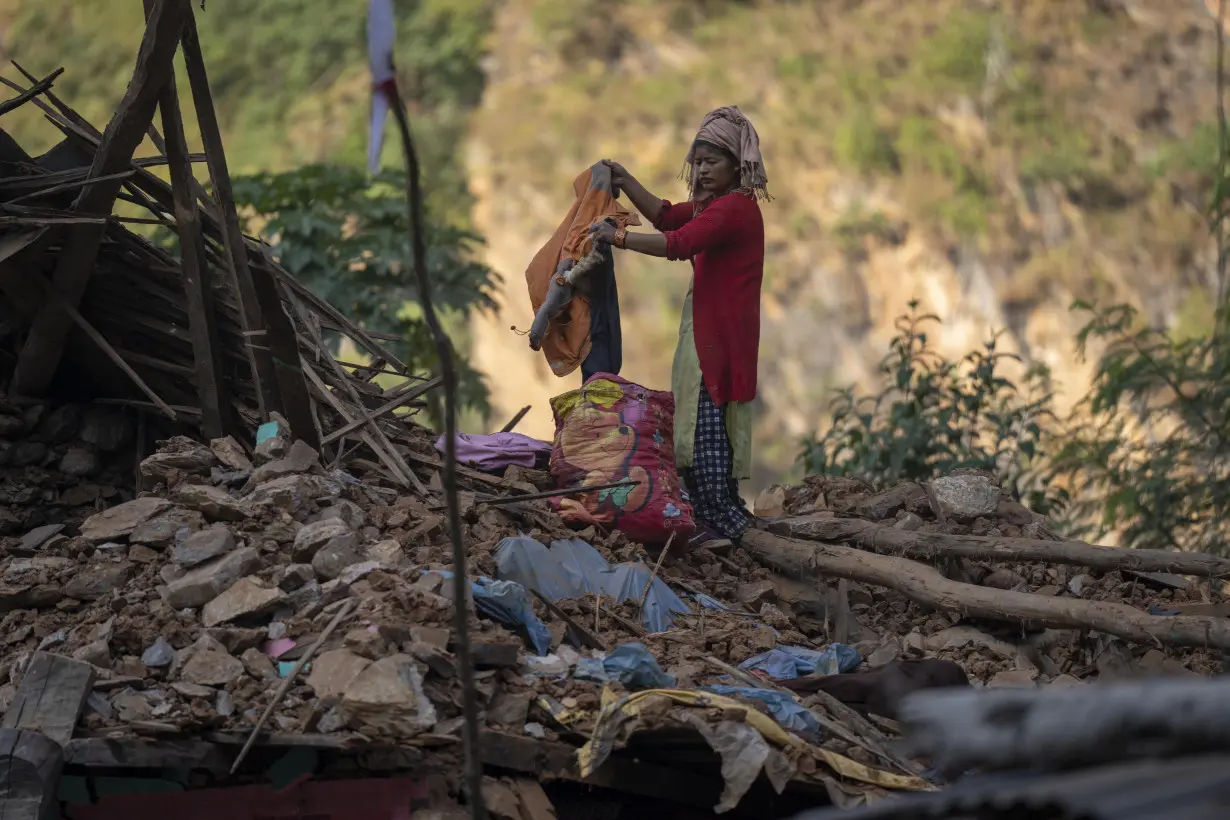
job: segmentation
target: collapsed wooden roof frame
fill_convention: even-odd
[[[34,166],[29,176],[0,182],[22,186],[20,197],[0,197],[0,280],[0,292],[28,320],[29,332],[17,356],[10,392],[18,396],[43,397],[65,356],[75,359],[111,388],[141,397],[142,401],[116,396],[110,400],[138,405],[213,438],[229,434],[251,443],[254,426],[277,412],[287,420],[295,436],[339,461],[349,439],[366,446],[381,464],[375,466],[396,485],[425,491],[400,445],[415,445],[408,426],[395,423],[394,411],[409,406],[441,382],[415,373],[380,343],[289,275],[258,240],[243,235],[190,0],[146,0],[147,23],[128,90],[102,134],[52,92],[60,69],[40,81],[19,66],[30,86],[0,79],[19,95],[0,104],[0,115],[32,103],[76,145],[94,157],[89,168],[52,173]],[[171,61],[181,44],[204,149],[204,156],[189,154]],[[349,372],[327,353],[321,331],[338,330],[368,352],[373,362],[364,372]],[[176,230],[181,250],[178,260],[123,227],[126,221],[155,222]],[[124,220],[112,214],[117,199],[148,209],[153,219]],[[407,381],[384,392],[370,382],[380,372],[394,372]],[[165,157],[134,161],[133,153],[147,136]],[[38,200],[77,191],[68,210],[40,206]],[[207,163],[212,194],[193,176],[192,161]],[[147,169],[163,161],[169,166],[170,185]],[[91,341],[91,346],[67,344],[74,326]],[[28,274],[50,258],[49,276]],[[113,285],[95,274],[101,270],[117,277]],[[152,122],[156,108],[161,112],[161,132]],[[136,343],[120,344],[126,333]],[[166,347],[183,354],[173,359]]]

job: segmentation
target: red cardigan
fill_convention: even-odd
[[[760,329],[760,300],[765,251],[764,224],[756,198],[738,191],[716,198],[694,217],[694,202],[672,204],[664,199],[654,226],[666,236],[668,260],[691,259],[694,271],[693,316],[695,341],[704,382],[715,404],[720,407],[731,401],[749,402],[755,397]]]

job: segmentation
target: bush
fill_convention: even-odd
[[[859,396],[852,387],[841,390],[831,407],[832,424],[820,438],[806,443],[801,458],[808,473],[859,478],[881,487],[901,481],[926,479],[961,467],[988,470],[1019,494],[1029,490],[1046,435],[1043,422],[1052,415],[1048,375],[1041,367],[1026,372],[1024,393],[1000,374],[1000,363],[1017,357],[999,350],[996,336],[956,363],[945,359],[929,347],[925,326],[939,318],[918,313],[916,301],[911,303],[910,312],[897,320],[898,333],[879,369],[886,379],[877,394]],[[1042,507],[1040,495],[1033,502]]]
[[[1054,455],[1048,480],[1081,489],[1069,509],[1080,533],[1099,538],[1114,531],[1125,546],[1226,553],[1230,524],[1223,514],[1230,503],[1230,347],[1224,331],[1177,340],[1161,329],[1141,327],[1135,310],[1121,305],[1098,311],[1080,302],[1076,307],[1090,312],[1090,319],[1078,338],[1083,353],[1086,343],[1096,339],[1107,346],[1098,359],[1092,388],[1075,412],[1071,428]]]
[[[366,329],[395,335],[401,340],[389,344],[391,350],[416,370],[437,371],[437,357],[431,336],[417,309],[418,289],[410,265],[410,239],[403,177],[394,171],[369,180],[363,172],[347,167],[311,165],[292,172],[236,178],[234,185],[237,204],[251,209],[250,228],[259,228],[283,266],[320,296]],[[492,309],[497,275],[472,255],[482,240],[476,235],[428,218],[426,228],[427,262],[437,308],[455,316],[476,309]],[[487,390],[477,372],[461,361],[461,399],[465,406],[487,412]]]

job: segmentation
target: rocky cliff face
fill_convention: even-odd
[[[1148,319],[1183,330],[1198,329],[1210,313],[1206,294],[1217,286],[1201,183],[1215,160],[1215,20],[1198,0],[948,0],[919,5],[870,0],[817,4],[777,2],[572,2],[508,0],[498,9],[487,87],[467,148],[471,186],[478,199],[476,223],[488,238],[488,261],[506,276],[500,314],[475,321],[477,364],[490,375],[496,407],[506,415],[527,403],[535,406],[521,430],[546,436],[552,429],[547,399],[580,383],[556,378],[509,326],[528,327],[531,313],[521,272],[568,206],[574,174],[603,156],[623,160],[651,189],[672,200],[686,194],[675,175],[701,115],[716,105],[737,103],[757,122],[775,200],[764,208],[768,232],[757,444],[758,484],[790,472],[799,439],[822,425],[828,389],[839,384],[871,381],[896,319],[913,298],[945,320],[932,339],[943,353],[958,357],[1003,328],[1007,348],[1051,368],[1065,402],[1079,395],[1089,376],[1073,345],[1083,318],[1069,309],[1074,299],[1135,303]],[[667,387],[679,307],[690,274],[686,265],[621,256],[618,261],[625,337],[625,375],[650,386]]]

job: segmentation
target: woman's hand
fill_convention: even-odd
[[[614,187],[621,190],[627,182],[635,180],[631,174],[619,163],[615,161],[603,158],[602,163],[611,169],[612,177],[612,183]]]
[[[590,231],[591,239],[596,242],[601,241],[611,244],[614,242],[617,228],[606,221],[600,221],[591,226]]]

